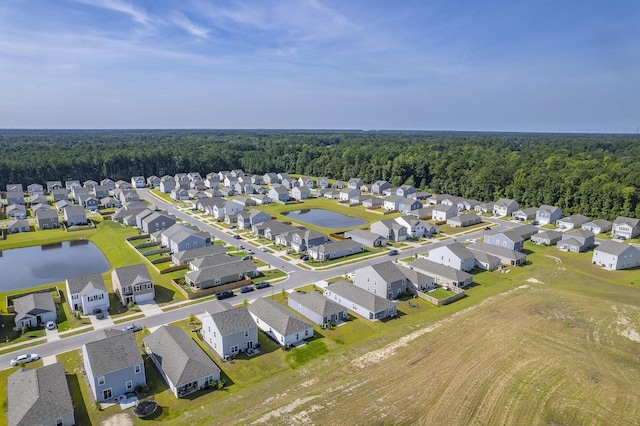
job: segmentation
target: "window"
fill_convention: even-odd
[[[98,376],[98,385],[102,386],[103,385],[105,384],[105,380],[104,376],[100,376],[99,378]]]
[[[152,289],[153,284],[151,283],[147,283],[146,285],[146,289],[148,290]]]
[[[245,338],[249,337],[249,331],[247,330],[244,331],[244,336]]]
[[[129,390],[133,388],[133,385],[131,380],[130,380],[126,382],[126,389]]]
[[[135,292],[139,292],[140,290],[140,285],[136,285],[135,288]]]
[[[139,364],[134,366],[134,372],[137,374],[141,372],[141,366]]]
[[[63,426],[64,424],[63,418],[57,418],[55,421],[56,426]]]

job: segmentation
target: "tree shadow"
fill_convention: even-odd
[[[79,425],[92,425],[91,419],[88,412],[82,396],[78,375],[74,374],[66,374],[66,377],[70,392],[70,394],[73,398],[74,414],[75,419],[75,423]]]

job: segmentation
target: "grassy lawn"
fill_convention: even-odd
[[[439,287],[434,290],[429,292],[428,295],[437,299],[445,299],[455,294],[455,293],[449,290],[444,289],[444,288]]]
[[[267,281],[275,279],[280,278],[286,277],[288,275],[286,273],[279,269],[269,269],[271,270],[260,271],[261,275],[257,277],[252,279],[253,284],[254,283],[262,281]]]
[[[174,204],[180,204],[182,203],[176,201],[170,197],[170,194],[166,194],[158,190],[154,189],[149,191],[150,194],[155,197],[167,203]]]

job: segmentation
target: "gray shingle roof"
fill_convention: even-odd
[[[395,303],[356,286],[345,281],[337,281],[327,285],[326,289],[370,311],[376,313],[384,311],[386,309],[392,309],[395,307]]]
[[[250,312],[258,317],[259,319],[267,324],[277,332],[284,336],[288,336],[309,329],[312,325],[296,316],[283,306],[273,300],[262,298],[258,298],[248,308]]]
[[[551,240],[559,238],[561,238],[562,234],[561,232],[552,230],[546,230],[548,231],[543,231],[536,234],[535,237],[538,239],[546,239]]]
[[[371,268],[387,283],[399,281],[406,277],[402,270],[396,265],[391,261],[381,263],[368,266]],[[367,267],[359,269],[364,271]]]
[[[622,254],[628,250],[638,251],[639,249],[637,247],[626,244],[621,242],[611,241],[604,241],[598,246],[593,251],[601,252],[609,254],[618,256]]]
[[[200,269],[222,265],[230,263],[236,263],[241,261],[241,258],[237,256],[231,256],[225,253],[207,256],[194,259],[189,262],[194,268]]]
[[[345,311],[344,307],[330,300],[319,293],[314,291],[309,293],[295,292],[289,294],[288,298],[293,300],[299,303],[315,313],[320,314],[323,318],[331,315],[335,315]]]
[[[222,244],[213,244],[208,246],[185,250],[174,254],[173,257],[178,260],[182,262],[186,260],[196,259],[196,258],[213,255],[225,253],[227,251]]]
[[[7,383],[7,416],[9,426],[30,426],[53,422],[56,418],[60,418],[73,413],[74,409],[63,367],[59,362],[50,365],[35,369],[22,368],[9,376]]]
[[[146,345],[156,357],[166,375],[176,387],[193,382],[210,375],[218,375],[221,370],[184,330],[175,326],[162,326],[144,339]]]
[[[331,242],[324,244],[319,245],[312,249],[320,253],[324,253],[338,251],[347,249],[351,248],[355,248],[362,247],[362,244],[349,239],[340,241]]]
[[[101,274],[90,274],[79,276],[67,278],[68,286],[71,294],[75,294],[80,293],[84,294],[89,291],[93,289],[97,289],[107,291],[104,281]],[[67,297],[71,297],[68,294]]]
[[[460,259],[462,259],[462,260],[474,257],[472,253],[471,253],[469,249],[460,243],[456,242],[457,243],[450,244],[442,247],[447,247],[452,253]]]
[[[430,273],[459,282],[465,281],[473,277],[469,273],[444,265],[442,265],[424,258],[420,258],[410,263],[409,262],[409,267],[424,273]]]
[[[112,277],[119,282],[122,287],[131,286],[137,284],[146,283],[152,281],[146,265],[142,264],[133,265],[114,269],[112,273]]]
[[[198,283],[208,281],[220,277],[227,277],[236,274],[246,274],[257,269],[251,260],[242,260],[238,262],[224,264],[211,267],[204,268],[197,271],[193,271],[186,274],[193,282]]]
[[[27,316],[35,316],[47,312],[56,312],[55,304],[50,293],[33,293],[13,300],[14,311],[16,315],[15,321],[19,321]]]
[[[480,251],[486,253],[499,257],[513,259],[517,261],[521,261],[526,259],[526,255],[520,252],[504,247],[502,247],[481,242],[477,242],[468,246],[468,249],[472,252]]]
[[[256,324],[249,312],[248,308],[244,306],[235,308],[227,308],[223,305],[217,306],[213,305],[208,308],[212,311],[207,311],[218,328],[218,329],[222,337],[257,328]]]
[[[115,329],[108,332],[98,333],[106,337],[97,340],[84,345],[86,350],[94,377],[104,376],[109,373],[123,369],[138,364],[142,364],[143,360],[133,332],[120,332],[114,333]]]
[[[633,228],[638,226],[639,222],[640,224],[640,219],[635,218],[631,218],[622,216],[618,216],[614,222],[615,225],[620,225],[625,224]]]

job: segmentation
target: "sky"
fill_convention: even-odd
[[[147,128],[276,129],[330,129],[637,133],[640,125],[640,2],[636,0],[597,1],[583,0],[492,1],[384,0],[241,0],[1,0],[0,5],[0,128],[142,129]]]

